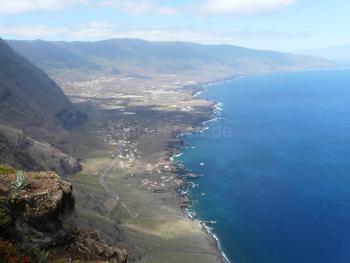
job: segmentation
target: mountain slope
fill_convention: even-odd
[[[36,120],[44,119],[62,111],[67,108],[71,108],[72,106],[59,87],[42,71],[34,66],[14,52],[11,48],[6,45],[4,41],[0,41],[0,62],[1,60],[0,77],[1,84],[0,93],[0,118],[17,125],[26,124],[30,124]]]
[[[19,55],[2,40],[0,38],[0,142],[0,162],[5,161],[20,168],[31,169],[52,169],[61,173],[65,173],[76,169],[78,166],[71,157],[62,152],[62,149],[68,150],[70,138],[67,129],[74,124],[83,120],[84,116],[79,113],[70,102],[59,87],[41,70]],[[52,154],[52,160],[48,161],[48,154]],[[33,168],[28,160],[32,160]],[[68,163],[62,159],[69,160]],[[27,147],[28,151],[23,150]],[[68,166],[64,168],[61,166]]]
[[[186,72],[202,73],[208,71],[224,71],[232,75],[246,73],[256,73],[276,71],[299,70],[328,67],[333,64],[325,59],[315,57],[286,54],[277,52],[250,49],[228,45],[206,45],[178,42],[152,42],[136,39],[111,39],[106,41],[88,42],[56,42],[34,41],[17,41],[9,40],[8,43],[21,54],[40,67],[50,72],[54,72],[61,69],[60,65],[68,65],[70,60],[65,58],[67,53],[74,55],[80,65],[72,65],[71,69],[81,70],[83,68],[92,72],[135,74],[172,74]],[[52,58],[53,53],[62,58],[63,62],[58,65]],[[40,57],[34,54],[42,50]]]
[[[75,68],[79,68],[83,70],[91,68],[94,69],[98,69],[98,67],[79,56],[68,50],[59,47],[56,42],[49,42],[39,40],[35,41],[10,41],[12,48],[16,50],[19,54],[23,55],[28,59],[35,64],[47,63],[46,67],[66,68],[71,69]]]

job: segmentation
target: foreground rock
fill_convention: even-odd
[[[83,262],[91,262],[103,260],[109,262],[124,263],[127,259],[127,253],[125,249],[121,249],[114,247],[110,247],[100,240],[97,232],[78,231],[76,224],[76,216],[74,204],[74,198],[71,184],[60,179],[55,172],[26,173],[16,172],[13,168],[6,166],[0,166],[0,236],[12,243],[22,256],[26,256],[30,248],[49,251],[50,262],[58,259],[62,262],[69,262],[73,260],[83,260]],[[0,255],[7,253],[0,251]]]
[[[126,249],[115,247],[111,247],[105,244],[100,238],[98,232],[78,231],[73,234],[72,241],[67,247],[59,247],[52,250],[52,258],[56,259],[59,263],[59,260],[64,261],[75,260],[79,260],[83,262],[101,262],[101,260],[113,263],[123,263],[127,262],[128,255]]]

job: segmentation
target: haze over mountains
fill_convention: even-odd
[[[54,170],[62,174],[73,172],[78,170],[79,166],[73,158],[66,154],[71,149],[69,133],[66,131],[76,123],[85,119],[84,115],[78,112],[54,81],[49,78],[44,72],[19,55],[0,38],[0,145],[1,149],[0,154],[0,162],[5,162],[22,169],[45,170]]]
[[[322,49],[308,50],[303,53],[308,54],[315,56],[321,56],[336,62],[340,64],[341,65],[343,64],[350,65],[350,45],[345,46],[331,47]]]
[[[240,74],[279,71],[301,70],[305,69],[329,67],[332,63],[322,58],[308,56],[294,55],[270,51],[255,50],[229,45],[207,45],[179,42],[151,42],[138,39],[112,39],[104,41],[88,42],[51,42],[38,40],[34,41],[23,41],[9,40],[8,43],[19,53],[36,65],[53,74],[69,68],[71,74],[78,73],[87,76],[93,73],[116,74],[152,75],[157,74],[205,74],[211,72],[220,72],[227,76]]]

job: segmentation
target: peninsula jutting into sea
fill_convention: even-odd
[[[330,35],[315,14],[326,15],[336,8],[339,19],[348,19],[338,7],[282,0],[256,1],[199,0],[187,3],[152,0],[132,1],[57,0],[39,1],[0,1],[0,187],[0,261],[6,263],[26,262],[205,263],[292,263],[328,262],[346,263],[350,260],[347,251],[349,225],[347,204],[350,194],[347,185],[349,111],[348,102],[350,78],[347,62],[345,37],[332,30],[333,41],[327,40]],[[316,24],[305,24],[306,14],[311,14]],[[343,52],[340,60],[335,50]]]

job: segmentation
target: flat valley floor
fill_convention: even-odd
[[[82,82],[66,82],[60,83],[69,97],[90,112],[88,123],[74,132],[77,154],[82,159],[83,171],[71,178],[75,193],[78,218],[81,228],[97,229],[107,242],[127,247],[130,253],[129,262],[168,263],[177,262],[188,263],[196,262],[207,263],[222,262],[221,256],[214,239],[207,235],[198,221],[192,221],[182,210],[188,205],[188,198],[179,196],[176,190],[185,183],[171,162],[170,157],[178,152],[182,144],[175,136],[180,133],[198,130],[203,122],[210,118],[214,107],[213,103],[193,97],[196,87],[193,80],[180,80],[168,76],[161,79],[144,81],[139,79],[114,77]],[[182,89],[187,85],[193,85],[192,88]]]

